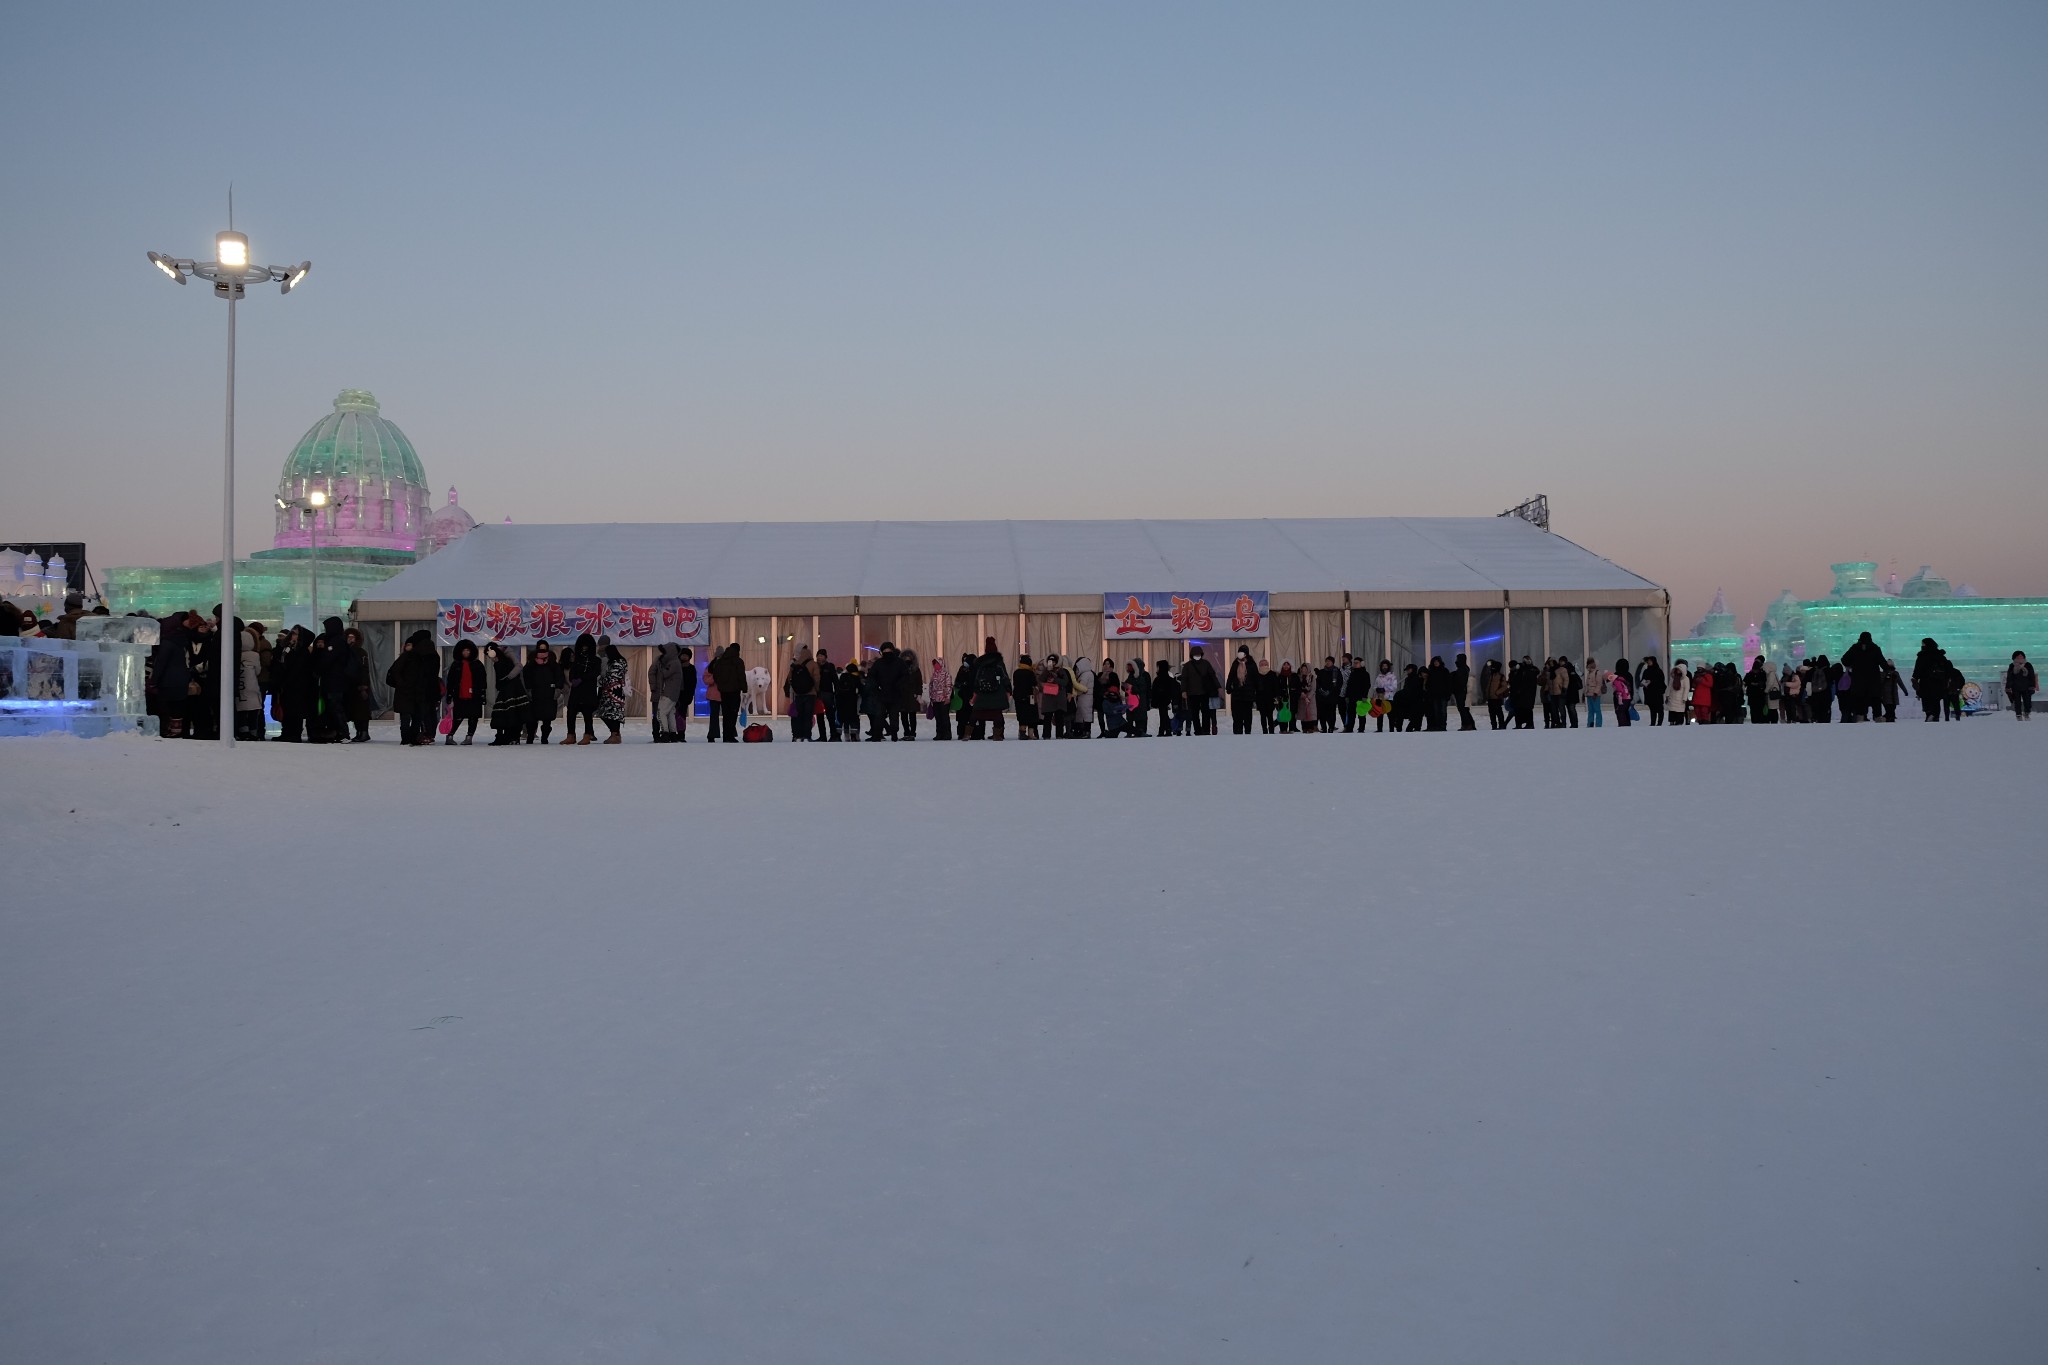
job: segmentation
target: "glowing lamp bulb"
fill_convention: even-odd
[[[216,260],[221,266],[236,269],[246,268],[249,260],[248,240],[245,234],[233,231],[225,231],[216,235]]]

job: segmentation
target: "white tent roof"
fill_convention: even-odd
[[[1662,600],[1658,586],[1554,534],[1515,518],[1147,520],[480,525],[455,544],[361,595],[361,605],[446,599],[656,596],[749,600],[1094,598],[1106,592],[1264,590],[1275,595],[1612,594],[1615,601]]]

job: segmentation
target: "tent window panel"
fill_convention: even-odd
[[[895,642],[900,650],[915,652],[921,676],[928,681],[930,674],[930,666],[937,644],[938,617],[934,615],[905,615],[900,618],[900,633]]]
[[[1308,615],[1308,637],[1306,648],[1311,664],[1319,667],[1324,657],[1339,658],[1347,647],[1343,641],[1345,613],[1338,611],[1311,611]]]
[[[1304,639],[1302,613],[1298,610],[1275,610],[1269,615],[1270,638],[1254,647],[1255,658],[1269,659],[1276,670],[1284,660],[1299,664],[1304,656]]]
[[[1026,616],[1026,638],[1021,651],[1035,660],[1042,659],[1047,653],[1060,653],[1060,616],[1055,613],[1043,614],[1035,613]]]
[[[1429,650],[1432,657],[1441,657],[1447,667],[1454,666],[1456,655],[1468,652],[1465,640],[1465,614],[1463,609],[1433,609],[1430,614],[1430,633]]]
[[[1584,646],[1584,613],[1582,608],[1552,608],[1548,610],[1549,622],[1549,654],[1553,657],[1569,660],[1576,666],[1582,666],[1585,657]]]
[[[1068,613],[1066,617],[1066,629],[1069,653],[1074,657],[1083,657],[1099,662],[1103,654],[1102,620],[1099,613]]]
[[[983,650],[983,637],[980,631],[978,615],[972,614],[947,614],[942,617],[945,653],[957,671],[962,654],[970,653],[978,656]]]
[[[1368,667],[1376,668],[1379,661],[1386,657],[1385,618],[1381,609],[1368,610],[1354,610],[1351,614],[1351,651],[1356,657],[1365,661]]]
[[[1604,669],[1612,668],[1616,660],[1622,656],[1622,608],[1591,608],[1588,612],[1589,636],[1587,653]]]
[[[1389,613],[1389,634],[1386,657],[1390,659],[1397,679],[1404,673],[1408,665],[1422,662],[1417,656],[1422,648],[1425,625],[1424,611],[1397,609]]]
[[[1545,658],[1544,608],[1514,608],[1509,613],[1510,637],[1507,643],[1513,658],[1519,660],[1525,658],[1535,662]]]
[[[1503,613],[1498,609],[1475,609],[1470,614],[1469,660],[1475,679],[1488,661],[1506,664],[1503,636]]]
[[[1664,611],[1660,608],[1630,608],[1626,610],[1627,648],[1632,658],[1639,661],[1648,655],[1663,661],[1665,651],[1664,628]]]

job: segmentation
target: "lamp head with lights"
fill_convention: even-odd
[[[185,273],[175,260],[150,250],[147,254],[152,264],[174,282],[182,286],[187,283]]]
[[[222,267],[235,270],[245,269],[249,262],[249,247],[247,235],[230,229],[216,235],[216,263]]]
[[[280,294],[288,294],[295,288],[304,281],[310,271],[310,261],[302,261],[298,266],[290,268],[281,283]]]
[[[324,507],[329,499],[326,490],[315,488],[307,496],[308,503],[315,508]]]

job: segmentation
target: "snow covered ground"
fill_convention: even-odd
[[[7,1361],[219,1362],[2037,1362],[2048,1356],[2048,925],[2041,834],[2048,731],[1997,717],[1957,725],[1047,744],[470,750],[206,745],[133,739],[0,741],[0,779],[10,794],[0,922],[0,1354]]]

